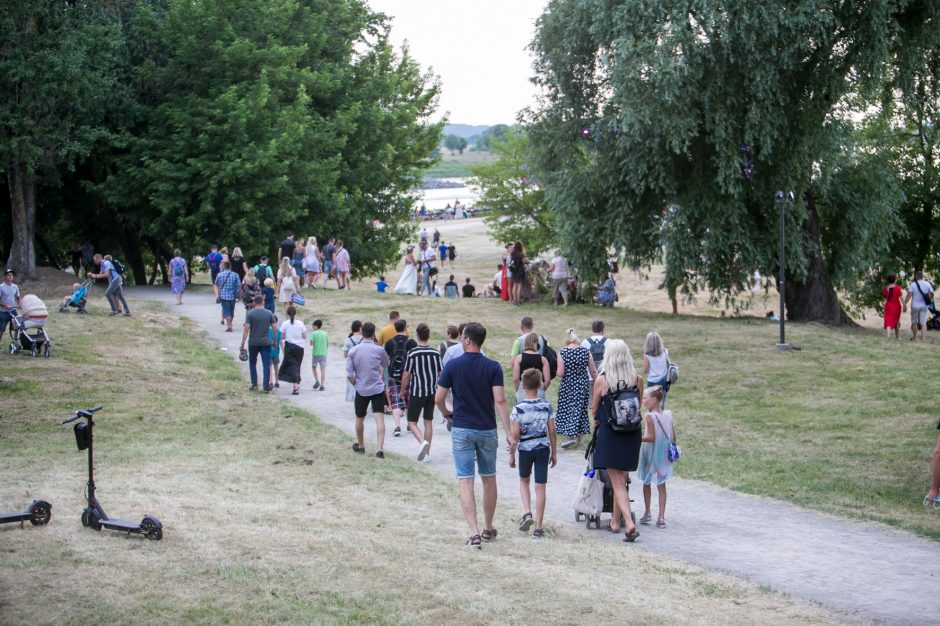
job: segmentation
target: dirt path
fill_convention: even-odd
[[[640,525],[641,535],[636,545],[623,548],[648,550],[741,578],[867,620],[904,624],[940,623],[940,544],[880,525],[844,520],[768,499],[742,495],[704,483],[676,478],[669,482],[668,529]],[[300,396],[291,396],[286,388],[277,390],[278,395],[315,413],[323,420],[353,435],[352,406],[344,401],[344,363],[337,345],[330,350],[327,392],[312,391],[308,348],[303,368],[304,381]],[[619,542],[621,537],[576,525],[570,504],[585,463],[579,451],[560,451],[558,467],[550,471],[546,527],[568,526],[573,532],[589,533],[599,541]],[[237,358],[241,332],[225,333],[219,322],[219,309],[210,293],[187,292],[184,306],[175,306],[167,288],[128,288],[128,296],[165,302],[171,311],[195,320],[223,350]],[[495,525],[504,532],[516,532],[512,520],[520,515],[517,473],[509,469],[501,442],[498,470],[499,502]],[[436,421],[429,468],[452,480],[454,475],[448,431]],[[418,446],[409,433],[393,439],[389,425],[385,451],[413,458]],[[366,420],[366,445],[369,452],[375,451],[374,422]],[[643,497],[638,489],[632,492],[639,505]],[[243,311],[237,311],[236,321],[243,320]],[[462,527],[464,521],[455,519],[455,526]]]

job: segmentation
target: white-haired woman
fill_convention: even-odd
[[[637,400],[636,405],[637,411],[643,394],[643,380],[636,371],[629,347],[621,340],[608,340],[606,344],[600,373],[595,381],[592,406],[595,421],[596,441],[593,463],[596,469],[606,469],[610,478],[614,494],[614,505],[613,516],[607,527],[612,532],[620,532],[621,514],[626,521],[625,542],[633,542],[640,535],[632,518],[626,483],[629,471],[637,471],[642,436],[641,429],[627,432],[613,430],[608,422],[609,402],[608,393],[624,390],[635,391]]]
[[[299,290],[299,284],[297,275],[292,265],[291,258],[287,257],[282,257],[277,276],[278,294],[278,301],[282,303],[286,307],[291,304],[291,297]]]
[[[304,257],[303,259],[304,279],[305,286],[316,288],[321,271],[320,256],[319,248],[315,237],[309,237],[306,244]]]
[[[665,409],[665,405],[668,386],[668,376],[669,360],[668,351],[664,346],[661,336],[654,331],[647,334],[644,345],[644,371],[647,387],[658,386],[662,388],[662,408]]]
[[[594,361],[588,349],[582,347],[579,338],[572,327],[565,332],[564,346],[559,352],[557,375],[561,382],[559,386],[556,423],[557,432],[570,438],[560,445],[566,449],[575,446],[580,446],[582,436],[590,433],[588,414],[591,380],[597,376]]]

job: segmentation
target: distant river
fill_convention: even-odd
[[[428,210],[439,209],[443,209],[449,203],[452,207],[455,200],[460,200],[461,204],[472,206],[476,203],[477,197],[469,188],[464,185],[466,179],[460,178],[446,178],[441,180],[449,182],[460,183],[459,187],[439,189],[423,189],[421,193],[421,199]]]

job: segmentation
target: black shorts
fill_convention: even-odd
[[[423,410],[424,413],[423,418],[428,421],[433,420],[434,416],[435,400],[435,396],[432,395],[424,397],[412,397],[409,401],[407,409],[407,422],[417,422]]]
[[[551,455],[549,447],[543,447],[530,451],[519,450],[518,466],[520,478],[528,478],[532,473],[534,466],[534,482],[538,484],[547,484],[547,479],[548,467]]]
[[[364,418],[368,412],[369,404],[371,403],[373,413],[384,413],[385,403],[386,398],[384,392],[368,396],[362,396],[357,392],[354,399],[355,416],[358,418]]]

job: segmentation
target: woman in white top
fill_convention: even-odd
[[[291,263],[291,259],[287,257],[282,257],[280,265],[277,275],[278,291],[278,301],[286,305],[291,304],[291,296],[299,289],[298,277]]]
[[[293,383],[292,395],[298,395],[301,379],[300,375],[305,343],[307,336],[304,323],[295,320],[296,308],[292,305],[288,305],[286,311],[289,319],[284,321],[279,328],[282,339],[282,361],[278,375],[278,380]]]
[[[647,334],[644,346],[644,370],[647,382],[647,387],[658,386],[662,388],[663,403],[661,408],[665,409],[665,403],[668,385],[668,372],[669,362],[668,351],[664,346],[661,337],[656,331]]]

